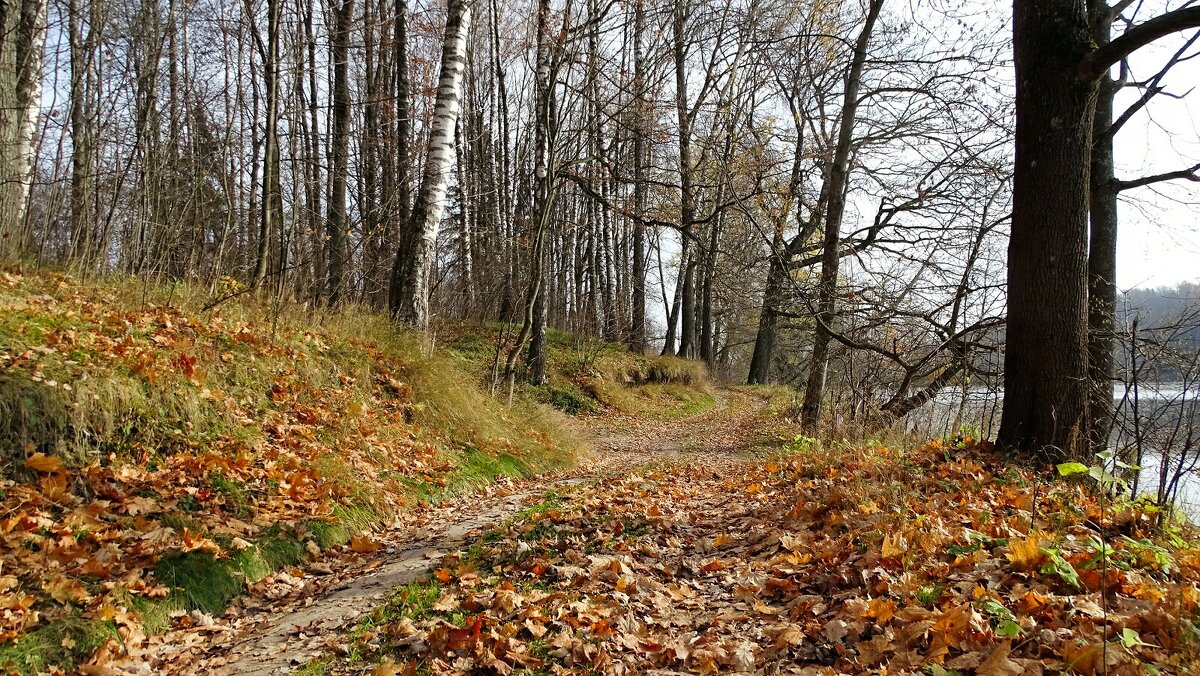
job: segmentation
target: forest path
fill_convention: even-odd
[[[722,475],[749,455],[760,433],[768,402],[762,395],[736,390],[719,390],[713,406],[698,414],[669,419],[619,415],[598,416],[575,421],[580,435],[591,439],[592,457],[569,470],[516,480],[505,480],[433,507],[402,515],[381,536],[382,546],[337,570],[319,562],[306,570],[281,571],[254,585],[249,595],[239,600],[221,617],[213,618],[193,613],[195,624],[187,629],[174,629],[151,639],[155,646],[139,665],[121,665],[131,673],[286,674],[319,655],[344,651],[344,630],[380,604],[394,588],[423,578],[433,561],[472,542],[480,533],[499,525],[550,491],[627,475],[645,467],[678,464],[701,466]]]

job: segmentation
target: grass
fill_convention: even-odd
[[[0,646],[0,664],[21,673],[35,674],[50,671],[52,667],[65,670],[85,660],[109,641],[120,639],[116,626],[112,621],[91,621],[82,619],[76,615],[37,628],[11,643]]]
[[[676,418],[696,414],[713,405],[713,398],[709,376],[703,363],[669,356],[634,354],[622,345],[597,339],[581,338],[561,331],[547,329],[547,383],[537,386],[521,383],[519,389],[526,397],[571,415],[590,415],[610,408],[629,414],[667,418]],[[482,326],[448,322],[439,327],[439,338],[451,355],[483,381],[490,382],[493,373],[497,336],[512,333],[502,325],[490,324]]]

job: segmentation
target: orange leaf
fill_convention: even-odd
[[[879,624],[884,624],[894,616],[897,607],[895,602],[889,598],[875,598],[870,601],[868,608],[862,615],[863,617],[876,619]]]
[[[62,460],[56,456],[48,456],[42,453],[36,453],[25,460],[26,466],[36,471],[44,473],[56,473],[64,470],[64,466]]]
[[[374,552],[380,549],[381,545],[367,536],[352,536],[350,544],[351,550],[361,553],[369,553]]]
[[[904,537],[897,533],[886,535],[883,541],[881,555],[883,559],[896,558],[903,554],[907,549],[907,543]]]
[[[726,567],[724,562],[720,559],[714,559],[714,560],[705,565],[700,568],[700,573],[707,573],[722,570]]]

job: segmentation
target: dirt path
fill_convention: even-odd
[[[466,545],[484,531],[503,522],[548,491],[628,473],[651,464],[698,464],[722,474],[742,457],[739,452],[756,438],[766,402],[759,396],[726,389],[716,394],[716,405],[702,413],[668,421],[625,416],[611,416],[579,421],[580,434],[592,438],[593,457],[573,470],[520,480],[500,482],[471,496],[402,517],[384,535],[381,549],[336,571],[327,564],[278,573],[255,585],[250,595],[236,603],[219,619],[193,613],[193,627],[172,630],[153,638],[150,653],[136,664],[121,665],[127,673],[239,674],[282,674],[308,663],[314,656],[344,650],[342,630],[379,605],[393,588],[423,578],[432,561]]]

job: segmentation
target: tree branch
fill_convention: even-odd
[[[1132,27],[1120,36],[1086,55],[1080,63],[1080,76],[1091,81],[1097,80],[1112,67],[1139,49],[1167,35],[1191,28],[1200,28],[1200,7],[1187,7],[1165,13]]]
[[[1191,167],[1181,170],[1144,177],[1138,179],[1126,181],[1119,180],[1115,181],[1115,187],[1118,192],[1134,188],[1141,187],[1161,182],[1176,180],[1186,180],[1200,183],[1200,164],[1196,164]]]

